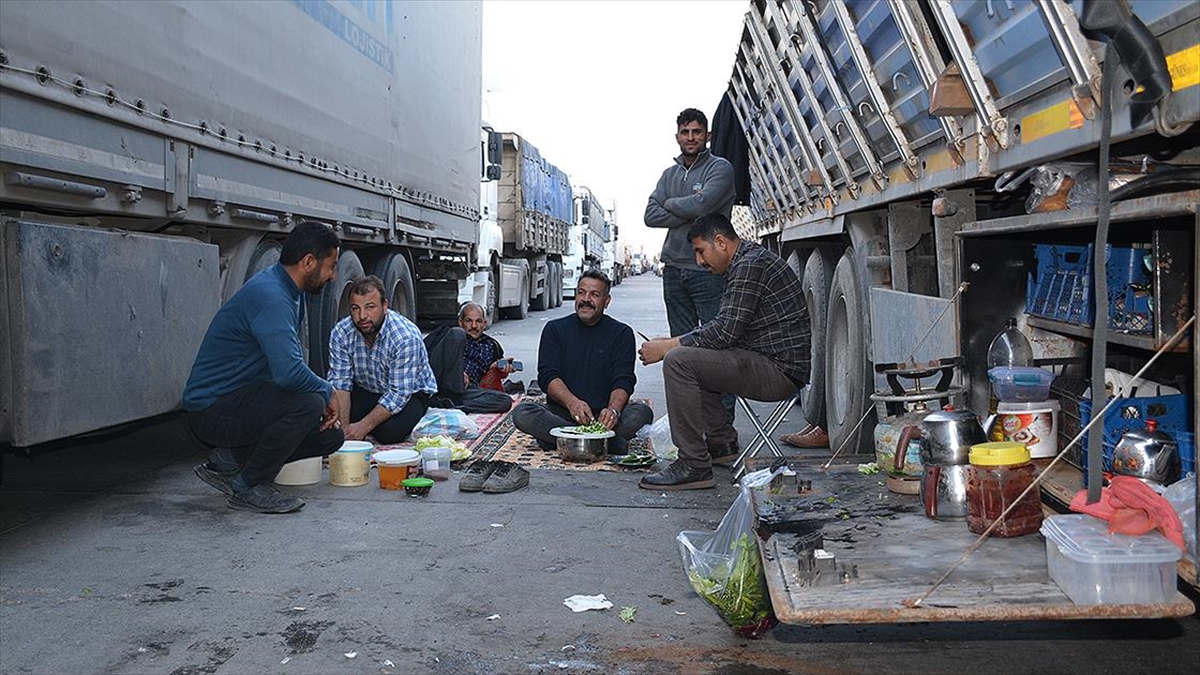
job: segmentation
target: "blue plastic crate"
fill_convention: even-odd
[[[1168,395],[1169,396],[1121,398],[1104,413],[1103,471],[1111,471],[1113,452],[1122,435],[1130,429],[1144,428],[1147,419],[1157,420],[1159,430],[1169,435],[1176,441],[1183,474],[1195,473],[1195,452],[1194,431],[1190,429],[1190,399],[1186,394]],[[1091,402],[1086,400],[1078,402],[1082,425],[1086,426],[1091,420]],[[1088,436],[1086,433],[1080,441],[1082,466],[1086,481]]]
[[[1027,278],[1026,313],[1077,325],[1093,325],[1095,309],[1092,279],[1092,245],[1034,244],[1036,268]],[[1116,247],[1109,245],[1106,249],[1106,274],[1108,286],[1109,310],[1108,328],[1125,332],[1147,334],[1153,332],[1153,324],[1146,259],[1149,252],[1142,248]]]

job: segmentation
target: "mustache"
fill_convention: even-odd
[[[589,302],[581,302],[578,307],[584,308],[588,308],[595,309],[595,305]]]

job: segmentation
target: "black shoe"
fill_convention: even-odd
[[[724,446],[714,447],[708,448],[712,464],[716,466],[728,467],[734,465],[740,453],[740,448],[737,439]]]
[[[716,484],[711,469],[689,469],[683,459],[677,459],[662,471],[650,474],[642,478],[639,484],[640,488],[651,490],[665,490],[670,491],[714,488]]]
[[[232,479],[236,474],[236,470],[232,471],[219,471],[214,469],[207,462],[194,466],[194,471],[195,475],[207,484],[227,495],[233,495]]]
[[[265,513],[288,513],[297,511],[304,506],[305,502],[297,497],[286,495],[267,483],[261,483],[245,490],[236,491],[228,498],[227,503],[230,508]]]
[[[236,456],[231,448],[215,447],[209,450],[207,464],[210,469],[219,472],[236,472],[239,468]]]
[[[487,478],[482,487],[482,491],[486,493],[506,493],[515,491],[528,485],[530,476],[529,471],[514,463],[498,461],[492,473]]]
[[[495,469],[497,462],[491,461],[476,461],[469,466],[460,479],[458,490],[468,492],[477,492],[483,489],[485,482]]]
[[[521,393],[526,393],[526,388],[524,383],[520,381],[506,380],[503,384],[503,391],[508,394]]]

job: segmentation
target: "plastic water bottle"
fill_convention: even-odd
[[[987,357],[988,369],[1005,366],[1015,366],[1026,367],[1033,366],[1033,356],[1031,344],[1025,336],[1017,327],[1017,319],[1008,317],[1005,324],[1005,329],[994,338],[989,347]]]

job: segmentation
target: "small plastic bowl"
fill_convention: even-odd
[[[411,497],[423,497],[428,495],[431,490],[434,483],[432,479],[422,477],[410,478],[401,481],[406,494]]]
[[[1047,400],[1054,375],[1045,369],[1034,367],[994,367],[987,372],[997,399],[1002,402],[1038,402]]]

